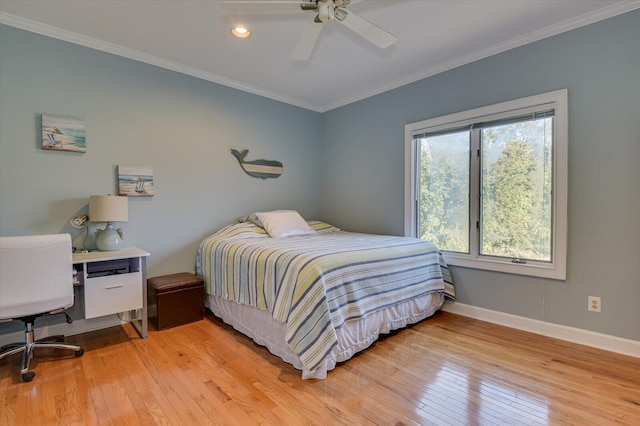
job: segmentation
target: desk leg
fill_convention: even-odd
[[[147,288],[146,257],[139,257],[142,276],[142,300],[143,298],[142,316],[140,321],[132,319],[136,317],[136,311],[131,311],[132,324],[143,340],[148,337],[148,328],[147,295]]]

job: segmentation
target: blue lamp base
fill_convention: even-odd
[[[108,223],[107,227],[101,230],[97,230],[95,234],[95,241],[97,249],[101,251],[113,251],[118,250],[122,248],[122,239],[123,237],[121,229],[114,229],[112,223]]]

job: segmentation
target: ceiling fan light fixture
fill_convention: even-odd
[[[236,26],[238,27],[233,27],[231,30],[231,34],[236,37],[239,38],[247,38],[251,36],[251,31],[245,27],[241,26]]]
[[[226,5],[245,6],[249,8],[254,8],[258,11],[266,9],[266,14],[271,10],[278,10],[285,6],[287,10],[314,11],[316,16],[310,21],[295,47],[291,57],[296,61],[304,61],[309,59],[314,49],[324,24],[332,21],[336,21],[369,42],[382,49],[391,45],[397,40],[396,36],[353,12],[347,11],[346,7],[355,2],[351,0],[235,0],[222,2]],[[236,37],[243,37],[235,33],[238,31],[231,30]]]
[[[323,2],[322,1],[318,3],[318,17],[321,22],[327,22],[334,19],[335,10],[335,6],[333,1],[329,1]]]

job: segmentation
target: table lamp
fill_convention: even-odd
[[[97,195],[95,196],[90,196],[89,203],[89,220],[92,222],[107,222],[106,228],[102,229],[97,229],[95,233],[95,241],[97,249],[101,251],[110,251],[119,250],[122,246],[123,233],[122,229],[114,229],[113,222],[124,222],[128,221],[128,202],[127,197],[110,195]]]

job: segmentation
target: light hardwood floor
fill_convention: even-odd
[[[0,425],[139,425],[269,424],[276,425],[332,424],[421,425],[510,424],[521,425],[600,425],[615,424],[640,425],[640,360],[478,321],[449,313],[438,313],[432,318],[383,338],[364,352],[330,372],[326,380],[302,380],[299,372],[210,315],[202,321],[160,332],[151,330],[148,339],[142,341],[129,325],[69,337],[67,341],[82,345],[86,351],[83,357],[59,359],[60,352],[40,352],[31,364],[37,375],[31,383],[20,382],[18,355],[0,361]]]

